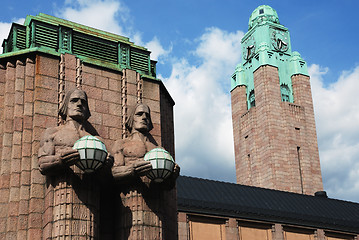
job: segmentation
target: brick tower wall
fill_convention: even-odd
[[[247,112],[246,93],[246,86],[242,85],[232,90],[231,95],[232,116],[233,130],[234,137],[234,143],[235,159],[237,182],[245,182],[250,185],[251,183],[250,174],[251,172],[248,165],[248,161],[240,161],[241,157],[245,155],[246,149],[240,146],[241,143],[238,135],[242,135],[242,115]],[[249,174],[244,174],[245,172]],[[245,171],[242,169],[246,169]]]
[[[309,78],[302,75],[293,76],[293,87],[295,103],[282,102],[279,81],[278,68],[267,65],[258,68],[254,73],[254,81],[256,106],[251,108],[247,111],[242,111],[246,98],[245,91],[237,87],[232,92],[232,110],[235,150],[237,183],[242,184],[299,193],[310,194],[323,189],[322,185],[314,119],[314,115],[311,97]]]
[[[140,99],[150,106],[154,128],[151,132],[158,144],[162,144],[174,155],[173,115],[173,101],[161,82],[143,78],[133,70],[116,71],[80,62],[74,55],[66,54],[61,57],[42,54],[29,54],[10,59],[2,59],[0,66],[0,141],[1,145],[0,182],[0,239],[44,239],[53,236],[54,227],[52,217],[54,213],[54,203],[60,204],[67,199],[56,199],[55,189],[46,183],[46,178],[40,172],[38,168],[38,152],[41,136],[46,128],[58,126],[58,119],[59,95],[80,84],[82,89],[87,93],[89,106],[91,113],[89,120],[104,140],[107,148],[111,149],[114,142],[123,136],[124,132],[123,125],[128,107],[137,103]],[[114,236],[112,230],[113,218],[101,215],[99,220],[100,224],[93,229],[95,236],[101,235],[101,239],[110,239]],[[174,212],[169,219],[168,229],[177,237],[177,218]],[[101,195],[101,202],[108,202],[108,195]],[[172,190],[171,199],[175,199],[176,193]],[[92,215],[84,211],[82,215]],[[111,211],[105,207],[101,205],[104,210]],[[172,208],[174,203],[168,203]],[[65,195],[69,193],[63,190]],[[71,232],[65,234],[71,236]]]
[[[320,164],[315,121],[314,110],[311,89],[310,80],[309,76],[299,75],[300,74],[292,76],[293,95],[294,94],[295,101],[294,103],[304,108],[305,127],[302,132],[301,136],[303,145],[308,149],[307,152],[303,151],[303,153],[308,155],[302,157],[303,161],[308,158],[307,162],[304,162],[305,167],[303,177],[304,184],[304,188],[307,189],[313,188],[312,184],[319,190],[323,189],[321,170]]]

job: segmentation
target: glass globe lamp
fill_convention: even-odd
[[[163,180],[167,178],[173,171],[175,163],[172,157],[169,153],[169,152],[161,148],[155,148],[145,154],[144,159],[146,161],[150,161],[152,165],[152,169],[147,175],[147,177],[151,179],[153,181],[158,183],[163,182]]]
[[[76,166],[86,173],[91,173],[93,172],[102,166],[106,159],[107,155],[108,154],[104,143],[94,136],[89,135],[83,137],[76,141],[73,147],[73,149],[77,149],[80,155],[80,159],[77,163],[76,161]]]

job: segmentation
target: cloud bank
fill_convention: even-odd
[[[198,44],[193,53],[195,61],[200,63],[196,66],[192,65],[185,59],[172,60],[172,73],[168,79],[163,79],[167,88],[176,102],[175,111],[176,158],[182,169],[182,174],[200,177],[235,182],[235,175],[233,141],[229,87],[230,74],[234,71],[234,66],[239,62],[240,52],[240,40],[244,34],[240,31],[233,33],[229,33],[218,28],[208,28],[202,36],[195,40]]]
[[[325,74],[329,70],[318,65],[314,64],[309,67],[309,72],[311,76],[312,91],[314,104],[318,139],[324,187],[330,197],[355,201],[359,202],[359,181],[358,177],[359,171],[359,100],[358,96],[359,82],[359,65],[351,70],[343,72],[337,81],[325,86]]]

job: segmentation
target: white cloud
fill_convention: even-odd
[[[12,23],[0,22],[0,44],[2,44],[4,39],[6,39],[8,36]]]
[[[196,67],[191,64],[186,59],[174,60],[172,73],[169,78],[164,80],[167,87],[172,96],[176,100],[175,111],[176,157],[176,159],[181,167],[182,174],[214,179],[229,181],[235,181],[235,175],[233,141],[229,87],[230,75],[234,70],[235,66],[239,61],[240,55],[240,40],[243,35],[240,31],[233,33],[226,32],[217,28],[210,28],[197,40],[198,46],[193,54],[201,63]]]
[[[325,189],[330,197],[355,201],[359,201],[359,180],[358,176],[359,170],[359,101],[358,95],[359,85],[359,66],[350,71],[343,72],[337,82],[324,86],[325,73],[329,70],[313,64],[309,69],[311,79],[317,129],[323,179]]]
[[[89,26],[106,31],[122,35],[126,35],[125,29],[121,26],[119,20],[121,20],[121,23],[126,23],[129,19],[129,9],[123,4],[119,1],[111,0],[67,0],[65,3],[65,7],[59,10],[56,15],[59,17],[64,18],[71,21]]]
[[[156,37],[155,36],[152,40],[145,45],[148,50],[151,51],[151,59],[158,61],[162,58],[163,58],[167,57],[170,52],[172,51],[172,47],[168,47],[170,48],[166,50],[161,44],[159,39]]]

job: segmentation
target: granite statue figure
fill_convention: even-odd
[[[151,163],[144,161],[144,155],[149,151],[159,146],[149,132],[153,127],[151,119],[150,108],[145,104],[137,104],[131,111],[126,123],[126,127],[129,133],[128,137],[116,141],[114,145],[112,153],[114,157],[114,165],[112,168],[112,173],[115,180],[119,187],[119,203],[117,216],[121,217],[117,220],[116,233],[117,239],[163,239],[163,232],[162,228],[164,224],[164,214],[166,194],[174,185],[175,181],[179,174],[179,166],[176,164],[170,177],[160,184],[153,183],[145,176],[152,168]]]
[[[46,181],[45,211],[52,211],[52,218],[45,223],[45,228],[50,228],[51,234],[51,238],[58,239],[67,237],[72,238],[77,238],[85,236],[92,239],[96,238],[99,233],[99,202],[100,185],[95,176],[88,174],[84,174],[75,164],[80,158],[78,151],[73,149],[75,142],[82,137],[89,135],[98,136],[98,134],[91,124],[87,121],[91,114],[88,105],[88,101],[86,93],[82,90],[76,89],[68,92],[62,104],[59,109],[59,114],[62,120],[63,124],[58,126],[46,129],[42,137],[38,154],[38,162],[41,173],[47,176]]]

